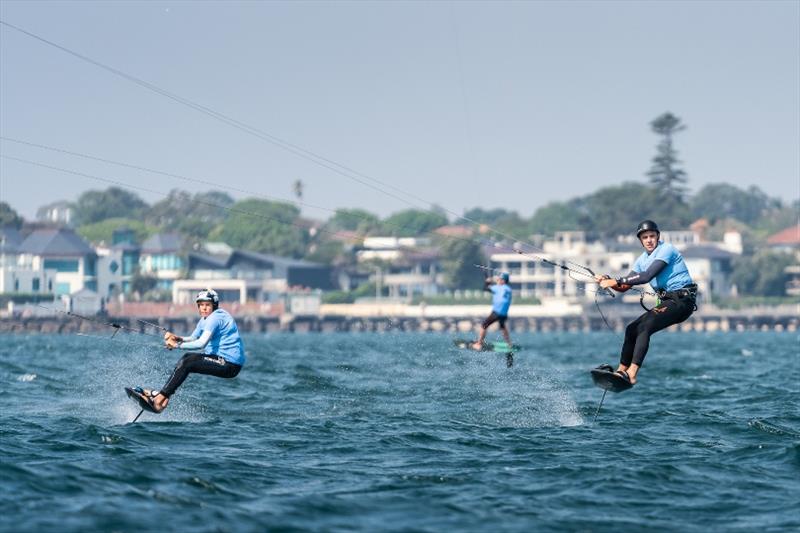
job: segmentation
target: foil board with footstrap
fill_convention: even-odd
[[[629,389],[633,386],[627,378],[620,373],[615,372],[610,365],[605,364],[591,370],[591,376],[593,381],[596,386],[607,391],[618,393]]]
[[[145,395],[144,390],[140,387],[131,388],[129,387],[125,387],[125,391],[128,396],[138,404],[140,408],[149,412],[155,413],[159,413],[159,411],[156,411],[148,397]]]

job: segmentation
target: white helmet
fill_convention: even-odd
[[[215,310],[219,304],[219,296],[217,292],[209,288],[210,289],[203,290],[198,293],[195,299],[196,304],[204,301],[211,302]]]

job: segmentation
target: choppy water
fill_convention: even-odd
[[[246,336],[250,361],[234,381],[191,375],[163,415],[144,414],[137,424],[128,423],[138,411],[121,389],[127,385],[161,386],[178,353],[72,336],[1,336],[0,531],[264,531],[268,530],[367,531],[618,531],[622,529],[670,531],[790,531],[800,529],[800,343],[796,333],[657,334],[639,383],[633,390],[608,397],[595,425],[591,420],[602,392],[592,386],[587,369],[614,358],[620,340],[614,334],[562,334],[523,335],[514,339],[525,347],[509,370],[502,355],[457,351],[448,336],[429,334],[359,334]]]

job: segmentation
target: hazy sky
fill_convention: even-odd
[[[693,191],[711,182],[727,182],[743,187],[755,184],[772,196],[800,198],[800,2],[360,2],[24,2],[1,0],[1,20],[382,182],[378,189],[397,188],[458,213],[475,206],[512,208],[527,217],[549,201],[564,200],[627,180],[643,181],[658,139],[649,129],[649,121],[669,110],[689,125],[675,140]],[[305,202],[326,208],[361,207],[385,216],[410,205],[340,174],[121,78],[8,27],[0,26],[0,135],[209,181],[240,199],[242,189],[277,198],[291,198],[291,183],[300,178],[305,184]],[[0,158],[0,198],[30,219],[41,205],[60,199],[75,200],[83,190],[107,188],[107,183]],[[3,154],[164,192],[176,187],[200,192],[210,187],[24,146],[5,140],[0,146]],[[331,212],[303,207],[305,215],[326,219]],[[150,204],[164,196],[138,192]]]

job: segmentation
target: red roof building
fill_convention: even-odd
[[[771,246],[780,247],[800,247],[800,224],[796,224],[796,225],[785,229],[779,232],[774,234],[767,239],[767,243]]]

